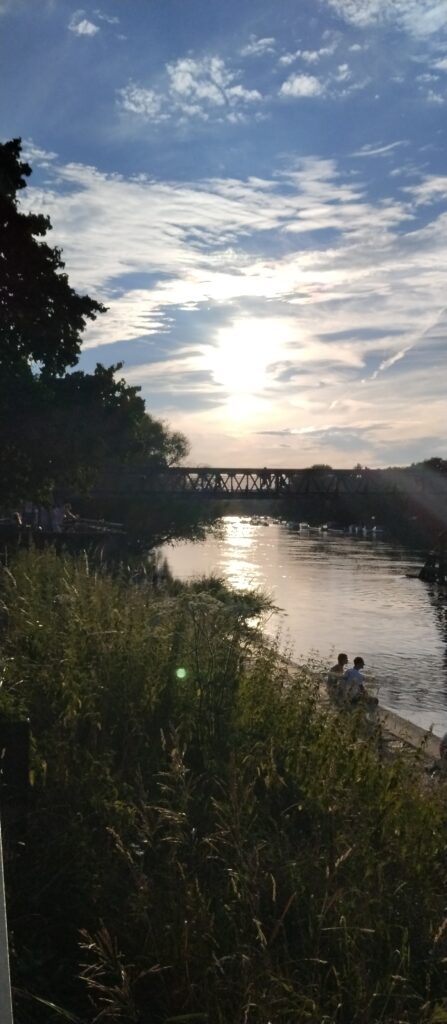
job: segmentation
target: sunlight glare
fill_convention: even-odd
[[[230,326],[224,327],[218,331],[218,345],[211,349],[209,367],[216,383],[220,384],[230,396],[254,396],[265,390],[270,380],[269,366],[283,358],[286,345],[292,338],[292,328],[290,322],[285,319],[275,318],[262,319],[258,318],[241,318]]]

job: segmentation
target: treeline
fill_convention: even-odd
[[[161,468],[180,462],[189,451],[186,437],[150,415],[137,387],[130,387],[120,375],[123,364],[97,365],[92,374],[78,369],[83,335],[88,324],[106,312],[104,305],[87,295],[80,295],[70,286],[59,248],[49,246],[47,237],[52,225],[46,215],[22,212],[20,198],[32,170],[22,158],[21,139],[15,139],[0,145],[0,516],[22,509],[24,503],[59,505],[73,498],[86,501],[96,480],[109,464]],[[147,515],[128,503],[121,510],[125,525],[144,533],[154,543],[172,535],[191,534],[210,517],[203,507],[172,507],[168,517],[163,502],[154,503],[153,520],[148,526]],[[97,505],[89,508],[96,516],[105,517],[108,510]]]
[[[356,466],[352,471],[358,477],[359,485],[351,494],[341,492],[337,495],[314,493],[313,487],[307,495],[292,496],[281,500],[281,515],[290,518],[297,517],[318,525],[328,521],[345,528],[352,524],[363,525],[370,529],[374,525],[382,527],[387,536],[408,544],[424,547],[434,545],[446,526],[447,472],[447,461],[435,458],[406,467],[392,467],[380,470],[380,479],[388,490],[380,493],[380,480],[377,485],[377,493],[370,487],[366,493],[361,493],[361,477],[369,473],[368,467]],[[321,478],[322,484],[331,479],[331,466],[311,466],[309,472]]]
[[[257,595],[230,593],[217,579],[186,586],[168,582],[161,591],[123,571],[111,577],[88,564],[46,552],[22,552],[13,565],[0,571],[1,659],[0,713],[5,719],[29,717],[31,723],[33,784],[26,825],[5,823],[8,903],[16,1019],[22,1024],[48,1024],[59,1019],[84,1024],[100,1021],[128,1024],[265,1024],[275,1020],[360,1024],[433,1024],[445,1020],[445,793],[422,783],[418,763],[382,759],[378,737],[368,736],[360,719],[322,707],[312,672],[303,667],[292,675],[256,626],[267,605]]]

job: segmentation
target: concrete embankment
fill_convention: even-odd
[[[421,751],[425,759],[433,762],[439,760],[440,737],[431,732],[420,727],[393,712],[379,705],[377,711],[378,719],[385,733],[398,744]]]

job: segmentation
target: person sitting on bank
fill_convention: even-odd
[[[378,704],[378,699],[368,694],[364,685],[364,676],[362,672],[365,663],[362,657],[358,656],[354,658],[353,668],[349,669],[344,673],[341,681],[340,690],[345,698],[349,703],[354,704],[361,702],[374,706]]]
[[[435,582],[437,577],[437,557],[435,551],[432,550],[429,554],[424,565],[419,573],[419,579],[425,582]]]
[[[337,662],[329,671],[327,679],[327,684],[330,692],[335,692],[336,689],[342,678],[349,660],[346,653],[340,653],[337,658]]]
[[[64,509],[62,505],[58,505],[51,508],[51,527],[53,533],[61,533],[63,528],[64,516]]]

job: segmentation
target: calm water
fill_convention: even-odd
[[[297,661],[316,654],[329,665],[338,651],[346,651],[351,659],[358,654],[364,658],[367,670],[380,684],[379,697],[382,704],[428,729],[432,724],[437,734],[447,731],[447,596],[436,588],[405,576],[421,567],[420,557],[384,542],[350,537],[299,532],[293,526],[276,521],[237,516],[224,518],[221,537],[211,536],[201,544],[183,543],[166,547],[163,552],[175,576],[183,579],[212,572],[219,574],[237,588],[263,588],[281,610],[266,626],[269,633],[280,632],[282,643]]]

